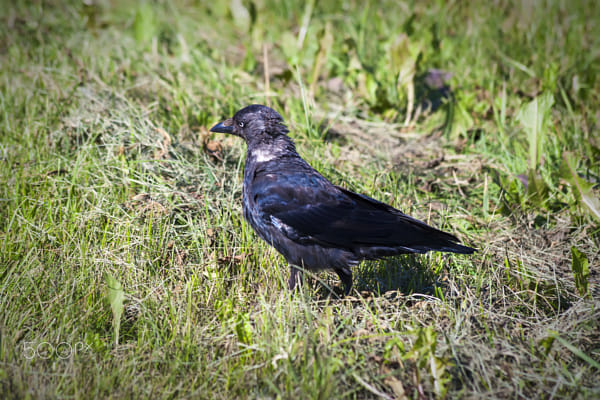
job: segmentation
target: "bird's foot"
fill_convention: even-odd
[[[339,268],[333,270],[337,273],[341,280],[344,286],[344,296],[347,296],[349,294],[353,284],[352,275],[352,271],[348,268]]]

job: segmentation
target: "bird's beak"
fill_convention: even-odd
[[[233,122],[232,118],[229,118],[217,124],[210,129],[211,132],[233,134]]]

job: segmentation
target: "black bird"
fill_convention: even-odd
[[[268,107],[261,105],[250,105],[237,112],[234,116],[212,127],[210,131],[237,135],[247,142],[247,154],[244,173],[243,190],[243,214],[256,233],[285,257],[291,268],[288,283],[289,289],[294,289],[300,280],[302,269],[313,270],[333,269],[339,276],[345,287],[345,294],[349,293],[352,286],[352,267],[365,259],[374,259],[406,253],[424,253],[431,250],[467,254],[473,253],[475,249],[461,245],[456,237],[417,220],[386,204],[364,195],[355,193],[331,183],[299,156],[292,140],[287,136],[288,130],[280,114]]]

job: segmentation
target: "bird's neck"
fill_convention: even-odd
[[[258,140],[249,142],[247,150],[247,164],[251,159],[253,163],[261,163],[292,155],[297,155],[296,149],[293,141],[286,135],[280,135],[276,136],[265,136]]]

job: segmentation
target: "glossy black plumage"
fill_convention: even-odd
[[[364,259],[373,259],[407,253],[422,253],[433,250],[467,254],[473,253],[474,249],[460,244],[455,236],[441,231],[413,218],[386,204],[364,195],[358,194],[332,184],[298,155],[281,116],[270,108],[260,105],[251,105],[239,111],[232,117],[214,126],[211,131],[233,134],[242,137],[248,145],[243,184],[243,215],[258,235],[274,247],[285,257],[291,268],[288,284],[291,290],[297,286],[301,273],[297,267],[310,270],[332,269],[341,277],[347,295],[352,285],[351,267]]]

